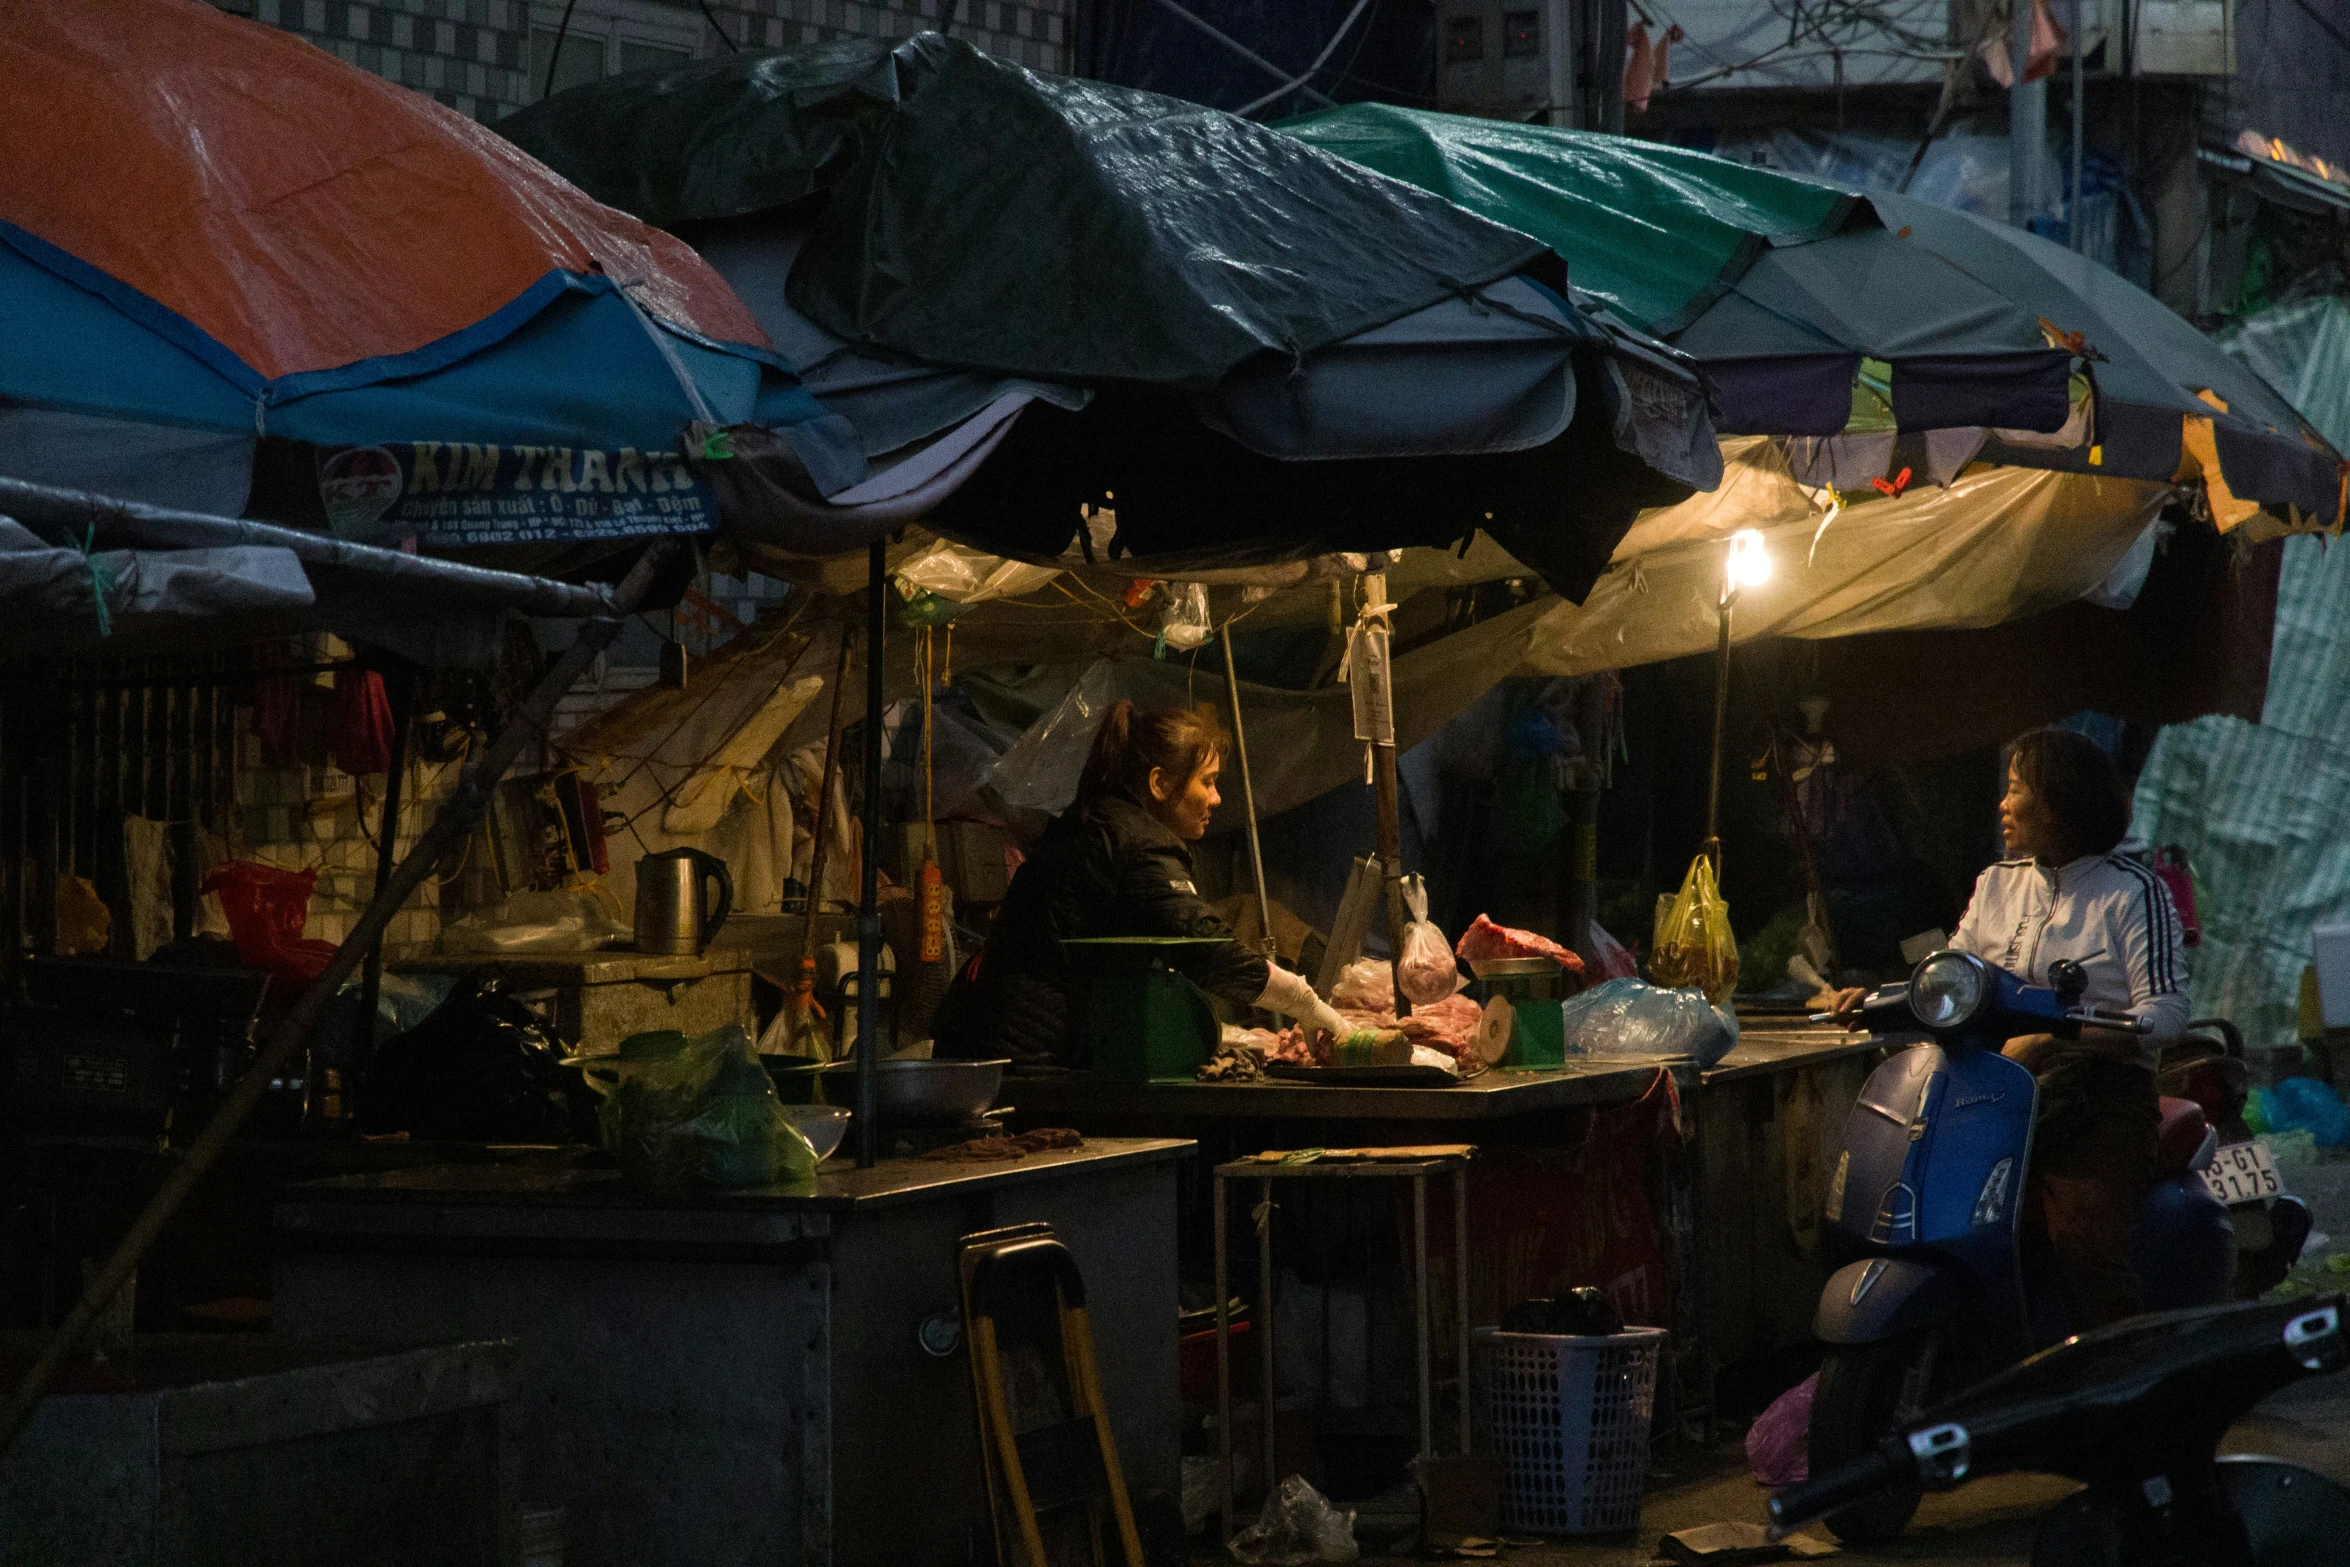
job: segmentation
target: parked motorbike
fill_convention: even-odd
[[[2298,1259],[2313,1226],[2307,1204],[2286,1190],[2286,1181],[2266,1146],[2257,1140],[2244,1119],[2249,1095],[2248,1065],[2241,1031],[2229,1020],[2213,1018],[2189,1022],[2181,1039],[2164,1048],[2158,1086],[2163,1094],[2196,1101],[2219,1140],[2217,1158],[2205,1181],[2229,1208],[2237,1242],[2236,1299],[2256,1299],[2281,1282]]]
[[[2019,1221],[2039,1092],[2033,1073],[1999,1053],[2008,1040],[2037,1032],[2076,1039],[2084,1026],[2142,1033],[2139,1019],[2080,1007],[2087,979],[2077,963],[2056,963],[2048,987],[2031,986],[1971,953],[1947,949],[1923,959],[1906,985],[1884,986],[1863,1000],[1860,1020],[1879,1035],[1929,1034],[1873,1072],[1850,1115],[1823,1214],[1834,1271],[1818,1303],[1814,1333],[1827,1347],[1811,1411],[1808,1454],[1815,1474],[1862,1455],[1943,1396],[2070,1334],[2049,1261],[2020,1245]],[[2217,1145],[2200,1108],[2188,1100],[2163,1100],[2157,1177],[2141,1208],[2130,1246],[2149,1311],[2218,1304],[2231,1299],[2236,1250],[2228,1210],[2204,1184]],[[1918,1504],[1916,1490],[1886,1489],[1831,1513],[1826,1523],[1840,1537],[1855,1544],[1887,1539],[1904,1529]]]
[[[2086,1483],[2042,1518],[2031,1558],[2032,1567],[2289,1567],[2341,1560],[2350,1543],[2350,1490],[2296,1465],[2264,1457],[2216,1456],[2227,1428],[2268,1394],[2305,1376],[2331,1374],[2350,1362],[2342,1296],[2295,1302],[2230,1304],[2130,1318],[2046,1350],[1897,1429],[1866,1450],[1773,1495],[1768,1505],[1777,1534],[1898,1496],[1914,1504],[1921,1490],[1945,1490],[1983,1476],[2014,1472],[2055,1473]]]

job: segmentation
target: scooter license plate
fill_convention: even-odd
[[[2284,1189],[2270,1150],[2263,1142],[2251,1141],[2220,1147],[2212,1167],[2203,1172],[2203,1179],[2214,1196],[2224,1203],[2260,1201],[2280,1195]]]

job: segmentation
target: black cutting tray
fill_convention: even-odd
[[[1291,1062],[1268,1062],[1264,1070],[1269,1078],[1337,1087],[1407,1087],[1412,1088],[1456,1086],[1462,1079],[1440,1067],[1418,1065],[1334,1067],[1309,1066]]]

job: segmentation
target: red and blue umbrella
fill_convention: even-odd
[[[794,480],[822,495],[858,481],[865,461],[853,433],[801,386],[728,285],[679,240],[593,201],[500,137],[428,98],[347,65],[291,35],[225,15],[195,0],[11,0],[0,36],[0,93],[11,127],[0,143],[0,398],[36,416],[12,442],[0,425],[0,470],[88,484],[108,449],[150,454],[175,440],[233,466],[263,436],[305,443],[316,453],[319,510],[348,534],[408,532],[450,545],[706,528],[717,522],[713,498],[682,460],[688,426],[776,429],[803,470]],[[62,451],[82,453],[75,473],[30,472]]]

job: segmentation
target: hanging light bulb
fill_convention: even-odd
[[[1731,536],[1725,574],[1725,588],[1733,594],[1740,588],[1760,586],[1769,580],[1772,568],[1764,537],[1758,530],[1744,529],[1736,532]]]

